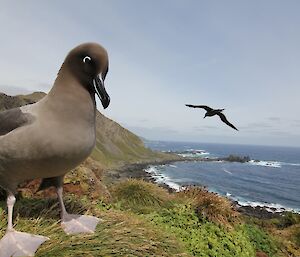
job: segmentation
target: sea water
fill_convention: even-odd
[[[166,165],[152,166],[148,167],[146,171],[150,173],[158,183],[164,183],[177,190],[186,185],[198,185],[205,186],[211,191],[227,197],[238,202],[242,205],[261,206],[266,206],[280,211],[283,209],[300,212],[300,148],[291,147],[240,145],[212,144],[202,143],[167,142],[157,141],[146,141],[145,143],[150,149],[168,152],[174,152],[179,155],[193,158],[200,157],[212,158],[221,157],[226,157],[232,154],[240,156],[249,156],[251,161],[246,163],[215,161],[197,161],[177,162]]]

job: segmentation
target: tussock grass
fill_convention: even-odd
[[[141,180],[133,179],[128,179],[130,180],[123,181],[113,186],[110,191],[115,202],[119,204],[122,209],[130,210],[136,213],[146,213],[166,207],[172,205],[173,196],[168,193],[165,189],[161,188],[156,185],[152,183]]]
[[[271,234],[276,241],[279,249],[282,254],[277,256],[283,256],[296,257],[300,256],[300,224],[296,224],[288,227],[279,229],[275,227],[268,228],[267,230],[268,234]]]
[[[232,208],[231,203],[226,199],[209,192],[204,188],[190,187],[179,193],[169,193],[164,189],[154,184],[140,180],[131,179],[112,185],[109,191],[112,195],[111,202],[106,202],[101,199],[92,199],[68,194],[65,198],[66,208],[70,213],[94,215],[102,219],[94,234],[67,236],[60,227],[59,218],[59,207],[56,199],[26,198],[19,199],[15,206],[15,214],[14,223],[17,230],[39,235],[51,238],[38,249],[36,256],[53,257],[92,256],[178,256],[251,257],[255,256],[255,251],[264,252],[274,257],[291,256],[299,256],[299,230],[298,217],[288,216],[283,220],[271,221],[263,226],[256,222],[244,219],[242,224],[235,222],[241,220]],[[5,202],[0,203],[0,238],[4,235],[7,222],[7,218]],[[278,222],[285,223],[287,217],[290,225],[281,229]],[[279,238],[281,244],[276,243]]]
[[[263,250],[271,256],[278,257],[296,257],[300,256],[300,231],[299,214],[293,213],[285,213],[284,215],[278,218],[268,219],[262,220],[254,217],[242,216],[243,221],[246,225],[246,229],[252,243],[256,249]],[[274,253],[276,248],[278,252]]]
[[[97,256],[181,256],[189,256],[185,251],[182,245],[175,237],[134,214],[111,209],[106,211],[100,210],[95,206],[92,210],[86,201],[80,201],[73,198],[66,199],[67,205],[67,209],[71,212],[79,213],[77,211],[95,215],[101,218],[102,222],[98,225],[95,233],[90,235],[76,235],[70,236],[65,234],[60,226],[58,216],[58,206],[51,200],[36,200],[31,202],[27,200],[20,200],[18,209],[20,212],[14,221],[15,227],[17,230],[49,237],[50,239],[43,244],[39,249],[36,255],[38,257],[50,257]],[[0,206],[0,238],[5,234],[7,216],[3,208]],[[33,217],[29,217],[36,212],[38,212]],[[26,213],[25,209],[32,209]],[[5,205],[2,201],[1,206]]]
[[[255,256],[255,252],[254,248],[250,242],[248,235],[245,232],[242,227],[235,228],[229,231],[222,226],[219,226],[211,222],[199,220],[192,206],[185,204],[176,204],[172,209],[165,209],[158,213],[152,213],[145,215],[145,218],[175,235],[185,246],[191,255],[205,257],[209,256],[220,257],[230,257],[234,256],[245,257],[251,257]]]
[[[212,222],[226,226],[228,228],[232,228],[233,225],[239,223],[240,221],[238,212],[234,210],[232,204],[229,200],[214,193],[210,192],[204,187],[200,187],[190,186],[181,191],[176,194],[176,198],[179,199],[184,200],[192,205],[197,215],[200,219],[204,219]]]
[[[134,179],[116,183],[110,190],[116,206],[123,210],[137,213],[144,219],[152,222],[154,226],[162,229],[166,232],[173,234],[182,243],[192,256],[222,256],[229,257],[234,256],[247,257],[251,257],[255,255],[255,250],[251,243],[247,234],[241,226],[237,227],[232,226],[229,232],[227,228],[229,223],[229,217],[232,218],[235,213],[227,201],[224,202],[215,195],[201,188],[189,188],[180,193],[172,194],[152,183]],[[226,208],[219,215],[228,214],[224,219],[216,213],[212,211],[219,211],[215,205],[222,203],[221,208]],[[208,213],[204,218],[203,213],[199,214],[200,206],[204,212],[209,207],[210,209]]]

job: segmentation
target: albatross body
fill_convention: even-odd
[[[18,112],[19,118],[25,121],[21,126],[6,134],[0,137],[0,185],[8,191],[15,192],[17,185],[25,180],[39,178],[48,178],[61,176],[81,163],[90,153],[94,146],[95,142],[94,104],[87,94],[85,101],[77,103],[76,99],[72,99],[56,104],[57,100],[49,95],[37,103],[8,111],[7,114],[15,112]],[[79,113],[76,109],[83,110]],[[0,121],[2,116],[0,112]]]
[[[66,173],[77,166],[89,156],[95,144],[96,136],[95,128],[96,110],[95,93],[99,96],[104,108],[109,105],[110,99],[104,87],[104,82],[108,69],[108,56],[106,50],[98,44],[92,43],[86,43],[75,48],[68,54],[48,95],[37,103],[5,111],[0,114],[0,186],[6,190],[8,194],[7,202],[8,208],[8,225],[7,232],[0,242],[0,257],[13,256],[32,256],[36,250],[47,238],[14,231],[12,224],[12,214],[16,191],[18,184],[27,180],[38,178],[43,178],[41,189],[51,186],[56,186],[61,209],[62,226],[66,233],[71,234],[83,232],[93,232],[100,219],[90,216],[71,215],[67,213],[63,202],[62,193],[63,178]]]

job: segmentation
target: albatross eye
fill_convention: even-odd
[[[91,61],[91,57],[87,56],[86,55],[83,59],[83,63],[85,63]]]

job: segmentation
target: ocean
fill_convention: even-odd
[[[264,206],[275,209],[276,211],[289,210],[300,213],[300,148],[271,146],[235,145],[219,144],[174,142],[152,141],[145,141],[146,146],[154,150],[169,152],[170,151],[182,156],[197,157],[201,156],[209,158],[220,157],[226,157],[232,154],[240,156],[249,156],[252,161],[245,163],[219,161],[197,161],[177,162],[166,165],[151,166],[146,169],[158,183],[164,183],[177,190],[186,185],[197,185],[206,186],[208,190],[214,192],[238,202],[241,205],[260,206]]]

